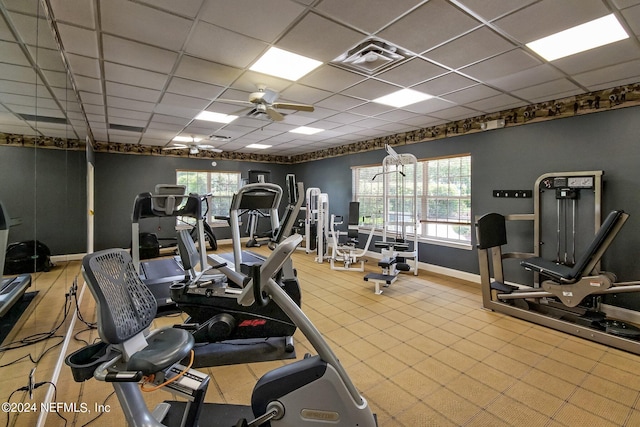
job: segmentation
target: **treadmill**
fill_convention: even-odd
[[[0,288],[0,317],[5,316],[10,309],[14,306],[14,304],[21,300],[27,288],[31,286],[31,274],[23,274],[13,277],[2,278],[2,284]],[[10,223],[10,219],[7,211],[0,200],[0,272],[4,272],[4,268]]]
[[[186,274],[178,257],[140,261],[139,242],[140,220],[150,218],[159,218],[185,216],[195,219],[199,237],[198,242],[202,265],[206,265],[206,240],[204,236],[204,231],[201,200],[199,195],[194,193],[185,194],[187,188],[183,185],[160,184],[155,187],[154,193],[147,192],[139,194],[134,201],[132,220],[132,239],[131,256],[134,264],[141,278],[155,296],[159,310],[168,309],[176,305],[171,298],[169,288],[173,282],[184,280]]]

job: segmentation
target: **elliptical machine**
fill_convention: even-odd
[[[272,278],[288,259],[302,239],[299,235],[293,235],[282,242],[262,265],[252,267],[252,274],[238,299],[242,305],[265,304],[270,298],[290,317],[318,353],[268,372],[256,383],[251,398],[251,406],[208,404],[203,403],[210,377],[193,369],[189,369],[177,363],[188,355],[194,343],[192,335],[183,330],[172,328],[159,329],[146,336],[145,331],[152,321],[156,310],[155,298],[140,280],[126,251],[117,249],[98,252],[86,256],[83,260],[83,271],[89,287],[97,303],[98,332],[103,342],[90,345],[69,356],[66,361],[72,369],[75,381],[83,381],[93,377],[99,380],[112,383],[128,424],[135,427],[186,426],[252,426],[267,425],[272,427],[339,426],[377,427],[377,422],[366,401],[359,393],[335,354],[311,321]],[[138,384],[142,377],[153,375],[155,383],[186,398],[187,402],[163,402],[152,412],[147,408]]]

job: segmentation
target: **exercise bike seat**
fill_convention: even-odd
[[[552,279],[562,284],[569,284],[574,283],[579,280],[582,276],[591,274],[591,272],[621,228],[628,218],[628,214],[621,210],[615,210],[610,212],[581,258],[571,267],[538,257],[529,258],[524,260],[520,263],[525,269],[539,273]]]
[[[188,331],[169,327],[156,330],[148,336],[144,336],[145,330],[149,327],[157,312],[157,303],[154,295],[142,281],[137,273],[129,253],[123,249],[110,249],[92,253],[83,258],[83,273],[88,286],[96,301],[98,332],[102,341],[124,354],[125,370],[139,372],[145,375],[161,371],[182,360],[188,355],[195,343],[193,336]]]

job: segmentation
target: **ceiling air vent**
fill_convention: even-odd
[[[371,74],[376,73],[394,64],[407,58],[409,53],[398,47],[378,39],[374,38],[369,38],[359,44],[337,58],[332,63],[349,69]]]
[[[64,124],[68,124],[67,119],[59,117],[55,117],[38,115],[34,115],[23,113],[19,113],[18,116],[20,116],[23,120],[28,121],[38,122],[45,123]]]
[[[109,129],[125,131],[141,133],[144,131],[144,127],[131,126],[111,123],[109,126]]]

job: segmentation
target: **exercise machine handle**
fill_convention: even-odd
[[[262,290],[261,285],[261,264],[254,264],[251,269],[251,276],[253,280],[253,291],[255,303],[259,306],[266,306],[269,302],[269,297],[265,296]]]

